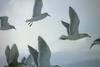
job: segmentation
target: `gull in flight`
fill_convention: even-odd
[[[38,39],[38,46],[39,52],[30,46],[28,44],[28,46],[30,53],[32,56],[34,60],[35,64],[36,67],[62,67],[57,65],[51,66],[50,63],[51,51],[49,47],[42,37],[39,36]]]
[[[16,29],[14,26],[9,24],[8,21],[8,17],[6,16],[1,16],[0,19],[0,30],[5,30]]]
[[[72,7],[69,7],[69,14],[70,20],[70,24],[63,21],[61,21],[63,26],[67,29],[68,36],[64,35],[63,35],[59,38],[62,40],[70,39],[68,40],[76,40],[86,37],[91,37],[91,36],[85,33],[81,33],[80,35],[79,30],[79,25],[80,21],[77,14],[76,13]]]
[[[50,49],[44,40],[39,36],[38,39],[39,42],[38,45],[39,52],[30,46],[28,46],[30,53],[32,56],[34,60],[36,67],[50,67],[50,61],[51,53]]]
[[[94,41],[90,47],[90,49],[95,45],[100,45],[100,38],[98,38],[95,40]]]
[[[16,44],[12,44],[14,45],[10,48],[8,45],[6,48],[5,53],[8,65],[3,66],[6,67],[34,67],[34,65],[32,65],[32,59],[30,54],[28,57],[29,58],[22,59],[22,62],[18,62],[19,52],[17,47]]]
[[[51,16],[49,14],[45,12],[46,13],[41,13],[42,11],[43,4],[42,0],[35,0],[35,4],[33,10],[33,14],[31,18],[31,19],[26,20],[27,23],[28,21],[28,25],[31,26],[32,26],[33,22],[41,20],[47,17],[47,16]]]

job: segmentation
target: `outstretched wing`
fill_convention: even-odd
[[[37,66],[38,67],[38,63],[37,58],[38,60],[38,54],[37,50],[36,50],[30,46],[28,45],[29,50],[33,58],[35,63]]]
[[[42,10],[43,3],[42,0],[35,0],[35,4],[33,10],[33,17],[36,16],[40,15]]]
[[[79,25],[80,21],[77,14],[76,13],[72,7],[69,7],[69,11],[70,21],[70,30],[71,34],[78,34],[79,32]]]
[[[44,39],[39,36],[38,39],[38,47],[39,51],[38,60],[38,66],[43,67],[50,67],[50,62],[51,52],[49,47],[45,41],[43,40]]]
[[[8,65],[10,64],[9,60],[11,60],[9,58],[10,54],[10,50],[9,46],[7,46],[5,52],[6,57]]]
[[[63,25],[67,30],[68,36],[70,34],[69,25],[71,25],[63,21],[61,21]]]
[[[10,54],[10,58],[9,56],[10,61],[8,61],[12,64],[17,64],[18,62],[18,58],[19,54],[18,49],[16,45],[17,44],[14,44],[11,49]]]

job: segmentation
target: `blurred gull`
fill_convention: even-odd
[[[28,46],[30,52],[33,57],[35,64],[36,67],[61,67],[58,65],[51,66],[50,63],[51,51],[49,47],[45,41],[44,41],[42,37],[39,36],[38,39],[38,46],[39,52],[30,46]]]
[[[38,21],[43,19],[47,17],[47,16],[51,16],[47,13],[43,13],[42,15],[41,11],[42,12],[43,3],[42,0],[35,0],[35,4],[33,10],[33,14],[31,19],[26,20],[26,22],[30,22],[28,24],[29,26],[33,26],[32,25],[34,21]]]
[[[39,42],[38,45],[39,52],[38,52],[33,48],[30,46],[28,46],[30,52],[33,57],[34,61],[35,62],[37,67],[50,67],[50,60],[51,52],[48,46],[43,39],[39,36],[38,39]]]
[[[77,14],[76,13],[72,7],[69,7],[69,14],[70,20],[70,24],[63,21],[61,21],[64,27],[68,29],[67,30],[68,36],[64,35],[61,36],[60,39],[65,40],[67,39],[72,40],[76,40],[86,37],[90,37],[88,34],[84,33],[80,34],[79,31],[79,25],[80,21]]]
[[[14,26],[9,24],[8,21],[8,17],[6,16],[1,16],[0,19],[0,30],[5,30],[16,29]]]

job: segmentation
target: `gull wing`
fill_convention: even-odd
[[[38,63],[37,58],[38,60],[38,54],[37,50],[36,50],[30,46],[28,45],[29,50],[32,56],[37,67],[38,67]]]
[[[9,25],[8,21],[5,20],[6,17],[8,20],[8,16],[3,16],[5,17],[0,17],[1,21],[1,26],[4,27],[8,27]]]
[[[10,61],[8,61],[12,64],[17,64],[18,62],[18,58],[19,54],[18,49],[16,45],[17,44],[13,44],[13,45],[10,51],[10,58],[9,56]]]
[[[43,40],[44,39],[39,36],[38,39],[38,47],[39,51],[38,60],[38,66],[41,67],[50,67],[50,62],[51,52],[49,47],[45,41]]]
[[[77,14],[76,13],[72,7],[69,7],[69,11],[70,21],[70,30],[71,34],[79,34],[79,25],[80,21]]]
[[[67,30],[68,36],[70,34],[69,25],[71,25],[63,21],[61,21],[63,25]]]
[[[9,58],[10,54],[10,50],[9,46],[7,46],[5,52],[6,57],[8,65],[10,64],[9,60],[11,60]]]
[[[35,4],[33,10],[33,17],[36,16],[41,15],[42,8],[43,4],[42,0],[35,0]]]
[[[22,64],[26,64],[26,58],[24,56],[21,61]]]

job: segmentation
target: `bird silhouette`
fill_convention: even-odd
[[[95,41],[91,44],[90,49],[95,45],[100,45],[100,38],[95,39],[97,40],[93,40]]]
[[[79,25],[80,21],[77,14],[76,13],[72,7],[69,7],[69,14],[70,20],[70,24],[65,22],[66,21],[61,21],[63,26],[67,29],[68,36],[64,35],[63,35],[59,38],[62,40],[70,39],[68,40],[76,40],[86,37],[91,37],[91,36],[85,33],[80,34],[79,31]]]
[[[31,19],[26,20],[27,23],[28,21],[28,25],[31,26],[32,26],[33,22],[41,20],[47,17],[47,16],[51,16],[46,12],[44,13],[40,13],[42,12],[43,2],[42,0],[35,0],[35,4],[33,10],[33,14],[31,18]]]
[[[16,29],[14,26],[9,24],[8,21],[8,16],[1,16],[0,19],[0,30],[5,30]]]

